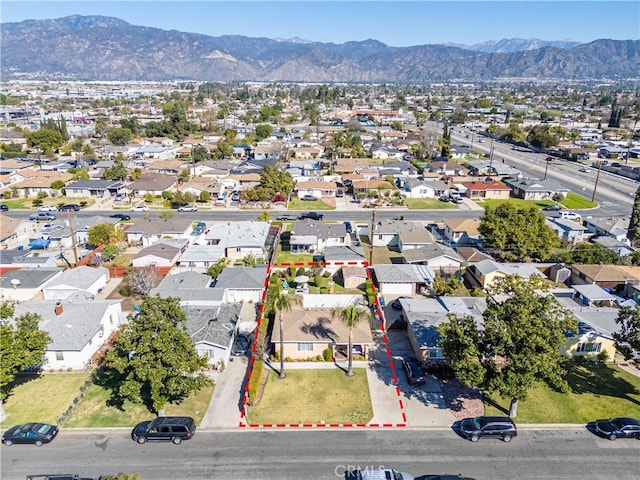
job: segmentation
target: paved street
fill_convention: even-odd
[[[3,480],[23,480],[28,473],[76,473],[84,476],[124,472],[136,472],[145,480],[191,479],[250,480],[321,480],[340,479],[348,466],[378,468],[382,466],[408,472],[417,477],[437,473],[464,474],[480,480],[566,480],[580,478],[636,480],[640,471],[640,440],[619,440],[612,442],[596,437],[581,426],[565,429],[521,429],[518,437],[509,444],[496,440],[482,440],[474,444],[461,438],[449,428],[428,430],[404,429],[329,430],[212,432],[200,429],[194,438],[178,446],[170,444],[134,444],[127,429],[84,431],[62,431],[54,443],[38,448],[30,445],[1,447],[2,459],[0,473]]]

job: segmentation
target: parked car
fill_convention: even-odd
[[[114,197],[114,201],[119,202],[125,199],[125,194],[123,193],[117,193]]]
[[[61,206],[58,209],[59,212],[74,211],[78,211],[80,210],[80,206],[77,204],[65,204]]]
[[[544,211],[559,211],[561,210],[561,206],[554,204],[555,205],[550,205],[543,208]]]
[[[246,333],[238,333],[236,337],[232,346],[231,353],[234,356],[244,356],[248,354],[251,343],[251,338],[250,334]]]
[[[58,426],[42,423],[27,423],[22,425],[16,425],[5,431],[2,437],[2,443],[6,446],[10,446],[14,444],[32,444],[38,446],[51,442],[57,435],[59,431]]]
[[[344,196],[344,190],[342,188],[338,188],[336,191],[336,197],[338,197],[339,198]]]
[[[400,301],[402,299],[408,299],[412,297],[405,296],[401,296],[399,297],[398,297],[394,300],[390,304],[393,309],[397,310],[401,310],[402,308]]]
[[[198,210],[197,205],[185,205],[178,208],[179,213],[180,212],[195,212]]]
[[[465,418],[460,423],[460,431],[462,435],[474,443],[483,437],[500,438],[505,442],[510,442],[512,438],[517,436],[517,431],[516,426],[511,418],[506,416],[480,416],[473,418]]]
[[[585,167],[581,167],[579,170],[579,172],[588,173],[591,171],[589,168]]]
[[[128,215],[120,213],[118,213],[110,215],[110,218],[118,218],[126,221],[131,219],[132,218]]]
[[[206,228],[206,224],[203,222],[198,222],[192,232],[192,235],[196,236],[200,235],[204,232]]]
[[[55,206],[53,205],[43,205],[39,207],[38,206],[37,211],[42,212],[53,212],[57,210]]]
[[[138,205],[131,208],[131,211],[136,212],[148,212],[150,208],[144,205]]]
[[[402,365],[404,370],[407,377],[408,383],[411,385],[424,385],[426,382],[426,374],[425,369],[413,360],[402,359]]]
[[[196,427],[194,419],[190,417],[172,416],[160,417],[150,421],[143,421],[136,425],[132,431],[132,439],[138,443],[143,444],[147,442],[155,442],[170,441],[176,445],[182,443],[182,441],[190,439],[195,435]]]
[[[39,221],[55,220],[56,219],[56,215],[52,213],[46,212],[36,212],[38,213],[34,213],[29,216],[29,220],[38,222]]]
[[[323,217],[323,214],[315,212],[306,212],[308,213],[304,213],[299,217],[302,219],[310,219],[320,221],[322,221]]]
[[[232,202],[239,202],[240,200],[240,193],[236,191],[235,190],[232,194],[231,199]]]
[[[0,211],[8,211],[9,209],[8,205],[4,204],[1,204],[0,207]]]
[[[314,201],[319,199],[313,195],[307,194],[302,197],[301,200],[306,201]]]
[[[575,212],[571,211],[563,211],[561,212],[560,213],[560,218],[564,219],[575,220],[581,220],[581,215]]]
[[[595,423],[595,430],[601,435],[612,441],[618,438],[633,438],[640,439],[640,420],[628,417],[617,417],[615,418],[597,420]]]
[[[353,228],[351,223],[349,221],[345,221],[344,223],[345,227],[347,233],[351,233],[353,232]]]
[[[451,197],[447,195],[443,195],[439,197],[439,201],[444,202],[449,202],[453,200],[452,197]]]

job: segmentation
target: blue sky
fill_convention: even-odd
[[[277,1],[222,1],[200,0],[178,1],[152,0],[146,1],[118,0],[109,2],[94,0],[68,1],[2,0],[0,4],[0,18],[2,22],[16,22],[28,19],[52,19],[74,14],[114,16],[136,25],[212,35],[238,35],[273,38],[300,38],[313,41],[341,43],[372,38],[393,46],[404,46],[437,43],[454,43],[469,44],[505,38],[538,38],[544,40],[568,40],[587,42],[601,38],[640,39],[640,4],[639,0],[607,1],[574,0],[570,1],[459,1],[455,0],[441,1],[415,0],[411,1],[311,1],[305,0]]]

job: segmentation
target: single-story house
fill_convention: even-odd
[[[315,181],[301,181],[296,183],[294,189],[299,199],[301,199],[307,196],[312,196],[317,199],[324,197],[336,197],[337,186],[335,182]]]
[[[22,268],[4,272],[0,277],[0,299],[21,302],[25,302],[33,298],[46,287],[49,283],[62,274],[63,270],[58,268]]]
[[[434,272],[439,272],[445,274],[450,274],[460,271],[462,267],[466,262],[454,249],[445,244],[434,242],[415,249],[404,250],[403,255],[405,263],[410,264],[418,264],[427,265],[432,268]]]
[[[88,198],[94,197],[101,198],[113,196],[126,186],[123,181],[117,180],[93,179],[88,179],[86,180],[78,180],[65,186],[65,195],[69,197]]]
[[[588,240],[593,235],[587,227],[569,219],[557,218],[548,218],[546,220],[547,225],[553,229],[560,238],[564,239],[573,244],[579,243]]]
[[[146,247],[150,246],[156,243],[161,239],[190,239],[193,228],[193,221],[188,218],[177,216],[175,217],[166,219],[154,218],[142,218],[138,220],[132,225],[128,226],[124,231],[128,242]]]
[[[373,246],[381,246],[396,247],[401,251],[421,247],[436,241],[433,237],[420,222],[388,220],[383,220],[376,223],[374,227]]]
[[[51,335],[51,341],[48,345],[45,354],[45,361],[42,367],[46,370],[52,369],[57,370],[79,370],[88,368],[92,363],[92,358],[98,351],[111,334],[119,328],[122,320],[121,300],[86,300],[74,297],[72,302],[68,299],[63,301],[47,300],[26,302],[16,305],[14,316],[16,318],[26,313],[35,313],[41,316],[40,328]]]
[[[445,237],[449,242],[451,246],[456,247],[462,245],[472,245],[478,243],[480,236],[479,228],[480,224],[480,219],[464,218],[462,219],[446,219],[444,222],[444,226],[443,233]]]
[[[60,275],[47,284],[43,291],[44,300],[63,300],[75,293],[84,292],[94,296],[101,292],[108,282],[110,277],[108,269],[102,266],[97,267],[79,266],[78,267],[66,270]]]
[[[470,285],[485,288],[492,286],[498,279],[506,277],[510,275],[518,275],[524,279],[528,279],[532,276],[536,275],[543,278],[547,278],[536,266],[536,264],[522,263],[500,263],[489,259],[474,263],[469,264],[465,272],[465,278]]]
[[[462,184],[466,189],[466,196],[472,199],[508,199],[512,190],[509,187],[498,181],[489,179],[488,181],[480,181],[462,182]]]
[[[249,302],[258,303],[261,299],[262,292],[265,287],[265,279],[267,278],[266,265],[259,265],[255,267],[228,267],[223,270],[214,281],[212,285],[212,290],[224,290],[223,299],[227,303],[244,302]]]
[[[636,251],[633,247],[629,246],[627,242],[621,241],[611,236],[603,235],[604,236],[591,237],[591,242],[599,245],[611,251],[615,251],[619,256],[624,257],[631,255]]]
[[[305,308],[295,307],[283,314],[283,342],[284,346],[283,353],[284,358],[297,359],[312,359],[319,356],[323,356],[325,350],[329,348],[332,350],[332,357],[344,357],[348,349],[349,339],[349,329],[346,324],[332,317],[332,308]],[[353,341],[352,345],[354,356],[366,358],[369,348],[374,344],[369,323],[365,321],[357,324],[353,327]],[[274,351],[280,351],[280,329],[275,327],[271,339]]]
[[[571,266],[571,275],[569,281],[571,285],[590,284],[594,284],[613,292],[621,292],[625,289],[627,284],[638,283],[640,280],[640,266],[602,265],[575,264]]]
[[[627,236],[629,224],[629,219],[611,217],[605,218],[593,217],[584,219],[583,223],[594,235],[601,236],[608,236],[613,238],[628,245],[630,244]]]
[[[181,255],[186,249],[188,244],[188,240],[176,239],[174,240],[169,239],[165,240],[161,240],[156,243],[141,250],[132,258],[131,263],[132,267],[145,267],[149,266],[158,267],[170,267],[176,265]]]
[[[295,253],[306,253],[323,252],[327,247],[351,245],[351,236],[347,233],[346,228],[344,223],[325,223],[319,222],[309,219],[305,219],[294,223],[291,228],[291,231],[286,233],[289,237],[290,252]]]
[[[186,269],[190,270],[195,269],[205,271],[211,266],[212,266],[225,256],[225,250],[223,246],[217,246],[190,244],[180,257],[175,268],[181,271]]]
[[[507,186],[511,188],[514,197],[526,200],[542,200],[551,199],[558,194],[565,198],[570,190],[559,182],[553,179],[544,180],[515,178],[511,177],[507,177],[502,180]]]
[[[207,307],[186,306],[182,307],[186,315],[186,328],[195,344],[196,350],[200,356],[207,356],[209,365],[226,364],[230,358],[232,346],[236,335],[238,319],[242,305],[238,303]]]
[[[423,293],[432,285],[436,274],[427,266],[419,265],[397,264],[379,264],[373,266],[374,281],[381,295],[403,295],[412,296],[419,292]]]
[[[237,222],[220,222],[208,224],[208,231],[203,240],[197,240],[198,243],[202,242],[209,246],[213,246],[224,249],[224,256],[232,260],[238,260],[250,255],[257,259],[265,258],[267,251],[267,239],[269,235],[270,226],[269,222],[252,221],[239,221]]]
[[[135,196],[143,196],[149,193],[154,196],[159,195],[166,191],[174,191],[177,186],[177,182],[176,177],[168,175],[156,174],[146,174],[144,175],[127,186],[128,190]]]

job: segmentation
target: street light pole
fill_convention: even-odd
[[[546,162],[544,176],[543,180],[546,180],[547,178],[547,171],[550,163],[551,162],[547,160]]]
[[[593,203],[595,200],[596,192],[599,180],[600,173],[601,171],[602,161],[598,161],[598,168],[596,177],[595,181],[592,195],[591,200]]]

